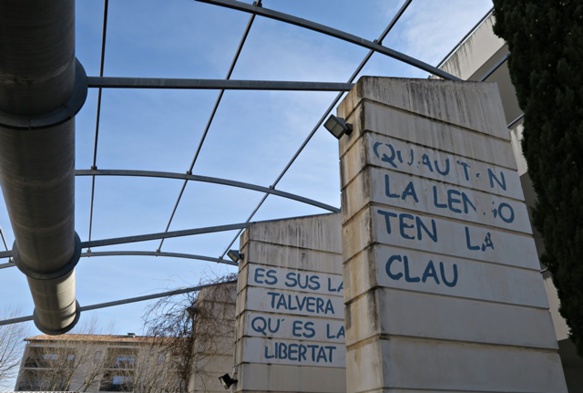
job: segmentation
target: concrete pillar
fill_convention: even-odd
[[[355,130],[340,140],[342,202],[347,383],[347,392],[566,392],[564,379],[536,251],[497,88],[491,84],[365,77],[360,80],[337,111]]]
[[[340,214],[303,217],[250,224],[241,239],[241,251],[244,255],[239,264],[237,319],[236,368],[238,383],[230,389],[235,392],[277,392],[346,393],[343,296],[340,224]]]

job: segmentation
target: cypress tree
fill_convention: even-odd
[[[583,356],[583,2],[579,0],[538,0],[534,1],[494,0],[496,22],[494,32],[507,42],[510,49],[509,68],[520,106],[524,112],[524,137],[522,146],[528,165],[528,170],[538,197],[537,203],[533,210],[534,225],[544,237],[545,251],[541,260],[551,273],[561,302],[560,311],[571,330],[571,336],[579,354]]]

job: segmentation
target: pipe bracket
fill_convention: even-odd
[[[81,309],[79,304],[77,300],[75,302],[75,316],[73,321],[67,326],[63,328],[59,329],[49,329],[45,327],[41,324],[39,320],[35,309],[33,313],[33,320],[38,330],[45,334],[50,335],[59,335],[64,334],[71,330],[78,322],[80,318]]]
[[[77,233],[75,233],[75,241],[74,252],[70,260],[60,268],[49,272],[40,272],[32,269],[24,264],[21,259],[18,250],[17,244],[14,242],[13,249],[13,260],[17,268],[28,277],[39,280],[50,280],[62,277],[70,273],[74,269],[80,258],[82,248],[80,239]]]
[[[0,127],[21,130],[30,130],[51,127],[61,124],[73,118],[80,111],[86,100],[88,92],[88,79],[84,68],[77,58],[75,61],[75,82],[73,91],[69,99],[64,105],[52,112],[38,115],[28,116],[22,116],[5,113],[0,111]]]

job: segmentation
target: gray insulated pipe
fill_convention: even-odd
[[[79,316],[79,307],[76,301],[74,268],[80,256],[80,241],[74,230],[74,193],[75,137],[74,117],[83,104],[87,94],[87,79],[82,67],[75,59],[74,14],[74,0],[0,0],[0,182],[15,238],[13,253],[15,264],[27,277],[35,307],[34,320],[38,329],[47,334],[63,334],[75,325]]]

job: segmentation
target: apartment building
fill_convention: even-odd
[[[16,391],[65,391],[88,392],[125,392],[134,391],[137,386],[148,385],[162,389],[171,390],[180,384],[172,370],[172,362],[164,346],[150,337],[137,336],[131,333],[125,336],[113,335],[67,334],[59,336],[40,335],[28,338],[16,386]]]
[[[192,343],[192,353],[186,356],[177,353],[185,348],[180,345],[170,345],[169,340],[180,340],[173,338],[157,338],[132,334],[118,335],[69,334],[57,336],[41,335],[27,338],[15,391],[121,392],[220,392],[225,390],[217,377],[232,371],[234,349],[236,282],[226,282],[210,286],[200,291],[194,304],[184,310],[186,318],[192,318],[193,340],[186,343]],[[183,372],[185,363],[190,368]]]

